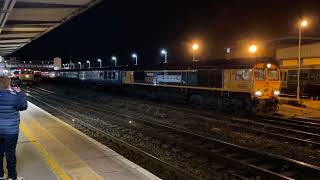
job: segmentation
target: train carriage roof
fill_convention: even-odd
[[[209,61],[203,61],[195,62],[183,63],[169,64],[171,63],[165,64],[160,64],[156,66],[146,66],[142,68],[145,69],[168,69],[172,70],[177,69],[248,69],[253,68],[256,64],[261,63],[266,63],[279,64],[274,59],[270,58],[261,58],[253,59],[255,58],[247,59],[249,58],[245,59],[217,59]]]
[[[253,68],[255,64],[262,63],[270,63],[278,65],[277,61],[276,61],[272,58],[261,58],[253,59],[255,58],[247,59],[249,58],[245,59],[219,59],[208,61],[191,62],[187,63],[170,63],[166,64],[150,65],[128,66],[121,66],[115,67],[113,66],[101,68],[79,69],[58,70],[61,71],[83,71],[104,70],[175,70],[196,69],[248,69]]]

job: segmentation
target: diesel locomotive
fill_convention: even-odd
[[[89,84],[101,85],[120,88],[128,92],[136,92],[141,95],[150,95],[153,97],[181,97],[186,102],[203,107],[209,107],[221,111],[228,110],[237,112],[238,110],[255,113],[264,112],[275,112],[278,108],[278,97],[280,93],[280,71],[277,65],[271,61],[259,62],[254,62],[242,59],[240,60],[215,60],[210,65],[206,65],[198,63],[190,65],[176,66],[166,64],[156,67],[137,67],[133,68],[125,67],[114,67],[106,68],[84,69],[60,70],[54,72],[56,75],[57,79],[69,80],[76,81],[80,83]]]

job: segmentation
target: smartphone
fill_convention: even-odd
[[[21,83],[20,79],[13,78],[15,79],[11,79],[11,87],[20,87]]]

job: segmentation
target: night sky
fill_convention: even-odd
[[[105,64],[111,64],[110,56],[117,55],[120,64],[134,63],[130,55],[133,51],[138,53],[140,63],[147,64],[161,62],[159,52],[161,48],[166,48],[168,52],[168,61],[172,62],[180,60],[191,61],[191,55],[188,49],[193,40],[200,41],[201,49],[199,60],[210,60],[224,56],[224,47],[242,39],[249,39],[260,40],[291,36],[297,36],[296,23],[299,17],[304,16],[312,18],[312,26],[303,32],[305,36],[320,37],[320,0],[302,0],[298,1],[290,0],[217,0],[199,0],[195,1],[175,0],[106,0],[100,4],[26,46],[12,55],[37,60],[50,59],[57,56],[62,57],[65,62],[69,62],[69,56],[73,56],[73,61],[83,61],[99,57],[103,59]]]

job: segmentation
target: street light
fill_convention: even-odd
[[[162,56],[163,54],[165,59],[164,63],[168,63],[167,60],[167,51],[164,49],[162,49],[161,52]]]
[[[80,69],[82,68],[81,63],[82,62],[78,62]]]
[[[138,58],[137,54],[133,53],[132,55],[133,56],[131,57],[135,59],[135,65],[138,65]]]
[[[87,60],[86,63],[88,63],[88,68],[91,68],[91,65],[89,60]]]
[[[199,49],[199,45],[195,43],[195,44],[192,45],[193,57],[193,62],[196,62],[197,61],[195,55],[196,51]]]
[[[300,94],[300,79],[301,69],[300,71],[301,67],[301,46],[302,32],[302,28],[306,28],[308,26],[309,22],[306,20],[304,19],[300,21],[299,26],[299,33],[298,50],[298,65],[297,82],[297,98],[298,104],[300,101],[300,105],[302,105]]]
[[[96,60],[99,62],[100,66],[101,69],[102,67],[102,60],[100,59]]]
[[[255,44],[251,44],[253,45],[250,45],[248,49],[249,53],[254,54],[255,54],[257,50],[257,46]]]
[[[115,62],[115,66],[117,66],[117,58],[114,56],[112,56],[111,59]]]

